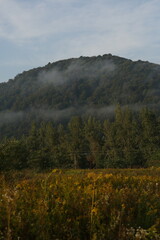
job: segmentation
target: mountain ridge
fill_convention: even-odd
[[[31,121],[47,120],[60,121],[63,119],[68,119],[74,115],[95,115],[98,117],[106,116],[113,113],[115,107],[118,103],[122,106],[128,106],[137,111],[141,108],[146,106],[159,112],[160,110],[160,65],[141,60],[135,61],[121,57],[106,54],[102,56],[72,58],[49,63],[44,66],[25,71],[19,74],[14,78],[5,83],[0,83],[0,134],[5,135],[7,131],[4,126],[8,129],[8,126],[11,125],[11,129],[18,125],[29,125]]]
[[[0,86],[2,84],[6,84],[11,81],[13,81],[18,77],[28,72],[36,71],[42,69],[42,70],[47,67],[48,69],[48,66],[53,66],[51,65],[62,63],[67,61],[71,61],[79,59],[83,59],[94,58],[105,57],[105,56],[114,58],[119,59],[120,59],[132,62],[133,63],[137,63],[141,62],[142,63],[151,64],[157,66],[159,66],[160,68],[160,64],[152,62],[145,60],[140,60],[142,59],[136,60],[132,60],[128,58],[122,57],[116,55],[112,55],[111,53],[107,54],[94,56],[85,56],[66,58],[59,60],[57,60],[53,62],[48,62],[46,65],[32,68],[28,70],[24,70],[23,72],[19,73],[16,75],[14,76],[16,77],[11,78],[6,81],[4,81],[0,82]]]

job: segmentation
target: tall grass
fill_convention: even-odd
[[[152,240],[160,239],[160,169],[151,169],[127,170],[112,169],[108,170],[69,170],[71,171],[54,170],[49,173],[38,174],[27,172],[19,172],[1,174],[0,179],[0,239],[9,240],[59,240],[86,240],[117,240],[148,239]]]

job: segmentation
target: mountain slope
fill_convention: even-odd
[[[54,63],[49,63],[45,66],[30,70],[17,75],[14,79],[0,85],[0,117],[1,135],[5,135],[8,132],[12,132],[12,130],[5,130],[11,126],[11,129],[21,123],[23,130],[25,125],[26,129],[31,120],[37,120],[41,119],[48,120],[52,119],[57,121],[75,114],[97,114],[101,115],[103,113],[107,114],[111,112],[116,104],[124,105],[128,105],[135,108],[146,106],[154,108],[159,111],[160,107],[160,65],[147,62],[139,61],[134,62],[130,60],[123,58],[106,54],[106,55],[95,57],[82,57],[75,59],[62,60]],[[16,127],[15,132],[18,132]],[[20,133],[24,131],[20,130]]]

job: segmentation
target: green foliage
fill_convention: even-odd
[[[99,168],[103,167],[102,154],[102,127],[99,121],[97,120],[93,117],[89,117],[85,122],[84,127],[86,143],[87,159],[89,163],[89,167],[91,168],[96,167],[94,168]]]
[[[122,106],[127,105],[132,106],[135,110],[139,109],[143,106],[147,106],[159,111],[160,107],[160,90],[159,86],[160,72],[160,66],[147,62],[137,61],[135,62],[109,54],[96,57],[83,57],[76,59],[70,59],[48,64],[43,67],[30,70],[17,75],[14,80],[10,80],[6,83],[0,83],[0,129],[1,137],[6,136],[20,136],[27,133],[31,125],[32,120],[38,123],[52,119],[59,123],[70,119],[74,115],[87,115],[91,111],[94,116],[98,115],[102,119],[105,115],[101,109],[119,104]],[[108,117],[114,111],[106,113]]]
[[[9,139],[0,144],[0,169],[1,171],[5,170],[16,169],[23,169],[28,167],[28,162],[27,164],[28,157],[28,153],[26,147],[26,145],[23,138],[21,140],[11,139]]]
[[[102,122],[93,117],[83,119],[78,116],[72,117],[67,126],[59,125],[55,126],[50,122],[47,123],[43,122],[40,126],[33,123],[28,135],[18,139],[7,139],[0,143],[0,170],[20,169],[27,168],[35,169],[42,171],[53,168],[135,168],[153,166],[160,166],[160,123],[157,117],[150,111],[146,109],[142,110],[136,117],[128,108],[122,110],[118,105],[115,112],[115,117],[112,121],[106,120]]]
[[[143,140],[140,144],[146,163],[153,160],[152,159],[152,158],[155,159],[157,158],[159,153],[160,139],[160,132],[158,121],[156,117],[152,112],[147,109],[143,109],[143,110],[141,113],[141,124],[142,132],[141,139],[143,139]]]

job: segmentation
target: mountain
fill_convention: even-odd
[[[134,110],[138,110],[143,107],[146,106],[160,112],[160,65],[142,61],[134,61],[109,54],[102,55],[104,56],[74,58],[66,60],[50,63],[43,67],[39,67],[19,74],[14,78],[5,83],[0,83],[0,136],[9,136],[20,135],[27,132],[32,121],[52,120],[56,122],[67,121],[72,115],[95,115],[99,117],[108,116],[112,114],[114,109],[117,104],[124,106],[128,106]]]

